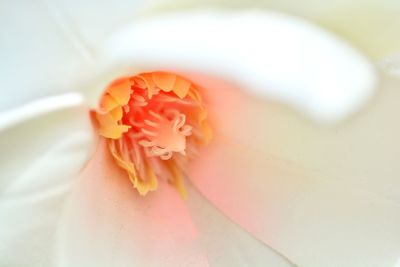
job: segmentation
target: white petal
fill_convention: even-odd
[[[169,69],[181,71],[196,71],[219,76],[232,81],[238,82],[241,86],[258,95],[283,101],[319,120],[334,121],[342,118],[355,110],[370,96],[376,86],[377,79],[374,68],[360,53],[333,35],[302,20],[272,12],[257,12],[229,13],[204,11],[184,14],[174,14],[136,21],[116,34],[105,47],[106,61],[114,62],[116,69],[131,66],[142,69]]]
[[[52,12],[57,14],[63,23],[67,23],[71,24],[65,26],[69,27],[78,36],[79,36],[85,45],[92,48],[97,47],[108,38],[110,33],[111,33],[129,21],[145,12],[160,0],[145,1],[141,0],[120,0],[100,2],[96,0],[88,0],[84,1],[74,0],[56,0],[54,1],[47,1],[47,3]]]
[[[173,0],[175,1],[163,0],[159,5],[156,10],[169,10],[198,9],[212,6],[221,8],[234,10],[248,8],[259,9],[263,10],[270,9],[309,19],[324,27],[332,30],[336,33],[346,37],[349,41],[367,53],[369,57],[377,60],[399,52],[400,42],[400,37],[398,29],[400,22],[400,18],[398,15],[400,11],[400,2],[396,0],[334,0],[330,1],[312,0],[304,0],[300,1],[292,0],[251,0],[243,1],[221,0],[208,1],[200,0]]]
[[[84,99],[82,95],[76,92],[72,92],[61,95],[56,95],[45,98],[38,99],[30,102],[25,105],[15,107],[6,111],[0,113],[0,130],[6,129],[23,122],[28,120],[44,114],[53,112],[61,109],[66,108],[77,106],[84,103]]]
[[[177,191],[165,182],[161,181],[157,192],[141,197],[132,186],[125,172],[117,167],[107,152],[105,147],[102,143],[94,157],[82,173],[80,181],[76,186],[71,196],[67,211],[64,215],[59,233],[58,254],[57,266],[85,266],[89,267],[114,266],[221,266],[267,266],[286,267],[291,265],[259,241],[254,239],[219,213],[203,198],[195,191],[190,190],[188,201],[181,199]]]
[[[381,93],[362,113],[343,124],[329,129],[308,122],[280,105],[247,96],[231,86],[213,81],[203,85],[207,88],[217,87],[220,91],[208,93],[209,110],[214,122],[215,138],[202,155],[194,161],[190,176],[203,194],[234,221],[300,266],[348,266],[357,267],[372,266],[393,267],[400,256],[400,183],[399,176],[400,126],[398,122],[399,106],[399,80],[385,76],[382,84]]]
[[[9,2],[1,1],[0,6],[0,30],[1,34],[0,53],[2,59],[0,63],[0,77],[1,87],[0,110],[4,110],[39,98],[66,92],[76,89],[77,80],[88,74],[88,70],[93,65],[93,60],[85,56],[85,48],[75,35],[68,35],[54,17],[53,13],[41,2]]]
[[[87,84],[91,84],[90,78],[97,73],[100,66],[96,49],[110,33],[134,17],[146,7],[151,4],[146,1],[116,1],[99,3],[98,1],[65,1],[61,0],[51,1],[44,0],[25,3],[16,1],[10,2],[0,1],[0,54],[1,58],[0,67],[0,94],[7,97],[0,97],[0,110],[6,110],[15,106],[48,96],[76,90],[89,94]],[[94,105],[97,105],[98,93],[93,100]],[[105,88],[96,88],[97,92]]]
[[[88,157],[94,140],[87,110],[77,99],[69,94],[63,98],[62,96],[49,98],[40,102],[42,106],[38,109],[32,109],[36,104],[29,104],[25,107],[20,107],[16,113],[17,118],[6,126],[3,122],[0,133],[1,145],[0,161],[0,193],[0,266],[49,266],[52,250],[55,228],[62,210],[64,198],[69,190],[75,176]],[[15,115],[12,110],[12,114],[1,114],[0,118],[11,118]],[[60,104],[59,109],[55,108],[55,104]],[[59,103],[59,99],[63,99],[63,104]]]

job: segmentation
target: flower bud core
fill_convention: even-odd
[[[183,178],[189,161],[195,157],[198,147],[209,142],[212,135],[211,130],[207,122],[207,113],[201,96],[198,89],[193,83],[175,74],[164,72],[150,72],[127,77],[122,77],[112,82],[106,89],[100,100],[99,108],[94,113],[96,127],[99,135],[107,139],[109,149],[117,165],[126,171],[133,185],[141,195],[145,195],[149,192],[157,189],[158,179],[165,179],[177,188],[181,195],[185,197],[186,193],[183,183]]]

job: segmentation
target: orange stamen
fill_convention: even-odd
[[[208,142],[211,137],[211,131],[206,120],[207,114],[199,92],[192,83],[174,74],[165,72],[154,72],[150,73],[143,73],[135,76],[121,78],[113,82],[105,91],[100,101],[100,107],[96,114],[98,133],[108,139],[109,148],[118,166],[126,171],[133,185],[141,195],[145,195],[150,191],[157,190],[157,179],[166,179],[179,190],[182,196],[187,195],[182,181],[188,161],[195,156],[196,147]]]

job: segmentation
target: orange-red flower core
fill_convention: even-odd
[[[157,190],[157,179],[165,179],[175,186],[184,197],[186,193],[182,181],[185,170],[189,160],[195,156],[197,147],[208,142],[211,137],[211,132],[206,120],[207,114],[199,92],[191,82],[174,74],[163,72],[151,72],[129,77],[123,77],[110,84],[101,98],[99,108],[94,114],[97,122],[98,133],[108,140],[109,149],[119,167],[126,171],[133,185],[141,195],[145,195],[150,191]]]

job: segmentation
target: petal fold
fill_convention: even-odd
[[[390,267],[395,265],[400,252],[400,191],[399,168],[400,148],[400,125],[397,121],[400,108],[398,104],[400,79],[384,75],[380,94],[363,112],[342,124],[329,128],[310,123],[281,105],[248,96],[233,86],[212,81],[204,86],[214,85],[220,89],[217,93],[206,95],[209,99],[209,112],[214,115],[215,132],[213,141],[193,163],[189,176],[204,195],[230,218],[264,242],[289,258],[299,266],[350,266],[354,267],[375,266]]]
[[[71,94],[50,97],[19,107],[11,111],[10,114],[2,113],[0,117],[14,118],[9,124],[1,124],[0,135],[1,142],[0,159],[0,171],[1,175],[0,182],[0,244],[0,266],[51,266],[55,230],[63,209],[64,201],[78,172],[82,168],[89,156],[95,139],[88,114],[88,110],[84,103],[77,101],[80,97],[71,97]]]
[[[175,13],[136,21],[115,34],[98,54],[104,55],[104,60],[118,69],[131,68],[132,64],[145,70],[159,69],[186,72],[201,72],[236,82],[247,91],[259,96],[272,98],[288,104],[317,120],[330,122],[339,120],[360,107],[371,95],[376,87],[378,79],[374,67],[361,53],[336,36],[304,20],[273,12],[250,11],[244,12],[221,12],[200,11],[185,14]]]
[[[113,164],[113,158],[107,153],[106,144],[102,142],[92,159],[82,172],[79,181],[73,190],[58,232],[58,256],[55,266],[61,267],[78,266],[116,266],[120,267],[137,266],[174,266],[255,266],[293,267],[290,262],[251,236],[220,213],[197,191],[193,189],[191,184],[186,185],[189,190],[188,200],[183,200],[172,186],[168,185],[165,181],[161,181],[157,192],[142,198],[132,187],[124,172]]]

